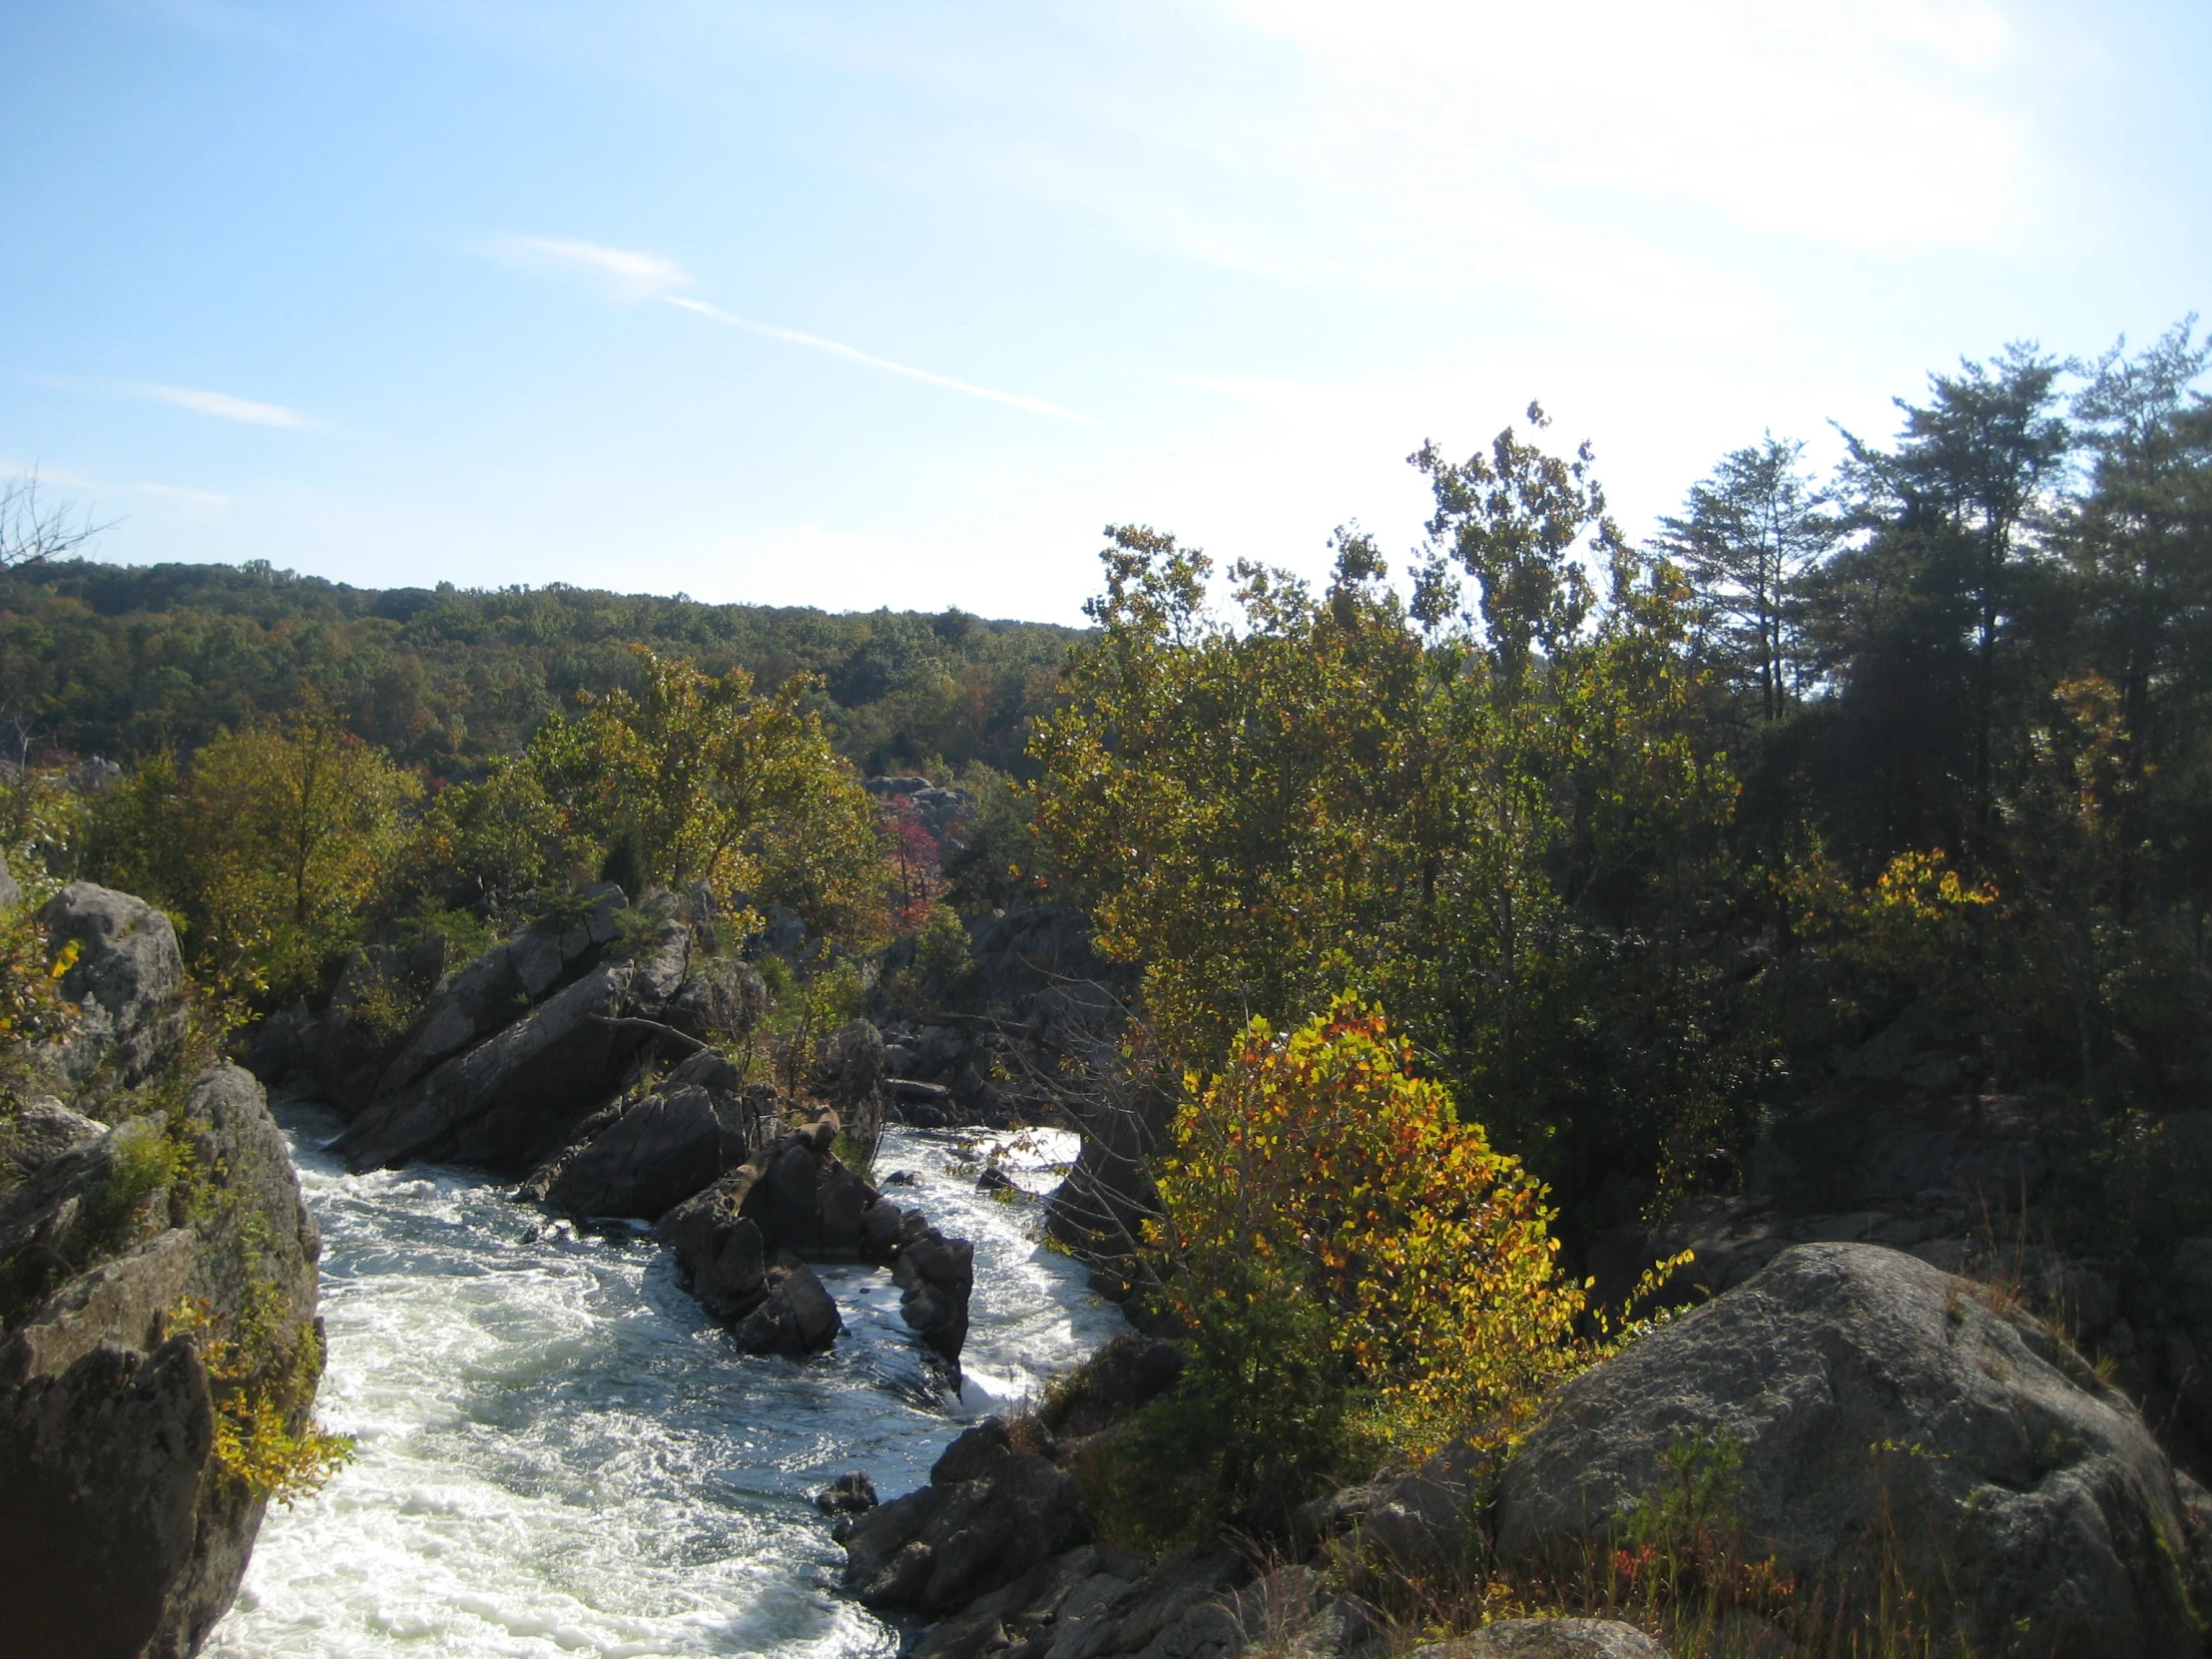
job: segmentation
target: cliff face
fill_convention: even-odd
[[[17,1659],[134,1659],[193,1654],[234,1597],[266,1505],[275,1456],[305,1423],[322,1355],[314,1314],[318,1239],[259,1082],[240,1068],[217,1064],[189,1078],[144,1035],[173,1028],[183,976],[166,923],[80,930],[79,993],[99,1009],[81,1025],[62,1081],[99,1074],[143,1080],[142,1088],[28,1103],[0,1128],[7,1155],[0,1167],[0,1626]],[[137,900],[80,884],[53,901],[68,913],[137,917]]]

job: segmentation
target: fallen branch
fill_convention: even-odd
[[[694,1053],[706,1051],[710,1045],[699,1039],[664,1023],[636,1016],[595,1015],[588,1016],[598,1023],[612,1027],[644,1030],[666,1038],[671,1038],[686,1047],[687,1052]]]

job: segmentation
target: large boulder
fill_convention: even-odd
[[[490,1037],[443,1061],[401,1092],[372,1101],[350,1125],[340,1143],[352,1169],[363,1170],[428,1159],[464,1162],[495,1170],[527,1170],[566,1142],[579,1123],[619,1090],[626,1068],[651,1034],[614,1022],[622,1016],[633,970],[628,963],[602,963]]]
[[[79,1006],[74,1028],[51,1062],[65,1093],[103,1084],[128,1089],[145,1081],[179,1054],[185,1034],[184,967],[174,927],[166,915],[135,895],[80,881],[68,884],[42,907],[38,916],[56,953],[74,942],[80,953],[59,983],[60,995]]]
[[[743,1352],[754,1354],[808,1355],[830,1348],[844,1327],[833,1302],[813,1271],[795,1257],[787,1256],[765,1272],[765,1299],[733,1327],[732,1340]]]
[[[1582,1560],[1642,1504],[1682,1480],[1681,1457],[1710,1457],[1709,1471],[1736,1487],[1730,1504],[1750,1546],[1843,1606],[1867,1602],[1901,1580],[1983,1654],[2177,1659],[2202,1652],[2179,1564],[2190,1544],[2175,1473],[2133,1409],[2034,1322],[1986,1307],[1971,1285],[1904,1253],[1868,1245],[1832,1244],[1791,1248],[1746,1284],[1653,1333],[1568,1385],[1504,1471],[1496,1516],[1496,1548],[1506,1561]]]
[[[256,1344],[256,1357],[293,1383],[300,1416],[321,1359],[314,1319],[318,1239],[258,1082],[239,1068],[220,1065],[194,1083],[177,1118],[130,1119],[90,1141],[65,1124],[70,1144],[0,1203],[0,1644],[13,1659],[172,1659],[194,1652],[235,1595],[267,1499],[216,1453],[218,1414],[237,1405],[236,1388],[208,1371],[202,1348],[210,1336]]]
[[[519,1195],[572,1215],[634,1217],[653,1222],[746,1161],[759,1110],[743,1098],[735,1066],[712,1050],[692,1056],[655,1090],[605,1109],[581,1125],[573,1142],[524,1181]]]
[[[956,1365],[967,1331],[974,1255],[969,1241],[945,1238],[921,1213],[902,1211],[832,1154],[839,1126],[835,1113],[823,1111],[815,1120],[766,1144],[746,1162],[663,1214],[655,1228],[655,1238],[675,1249],[681,1274],[701,1301],[721,1318],[745,1321],[776,1288],[770,1264],[780,1255],[889,1265],[901,1294],[901,1317],[924,1345]]]
[[[1003,1420],[992,1417],[961,1433],[932,1467],[930,1484],[858,1516],[843,1539],[848,1556],[843,1578],[845,1588],[872,1609],[941,1615],[1014,1580],[1087,1537],[1077,1478],[1045,1457],[1016,1450]]]
[[[973,1285],[973,1246],[969,1240],[945,1237],[917,1211],[902,1217],[896,1257],[892,1264],[894,1284],[901,1290],[901,1317],[922,1343],[948,1361],[957,1363],[969,1325],[969,1307]]]

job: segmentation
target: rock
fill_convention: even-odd
[[[768,1289],[765,1263],[780,1253],[889,1264],[902,1293],[901,1315],[924,1344],[955,1362],[966,1332],[973,1273],[971,1244],[943,1237],[917,1212],[901,1212],[829,1152],[839,1127],[834,1113],[825,1112],[809,1125],[789,1132],[660,1218],[654,1237],[675,1249],[681,1270],[700,1299],[724,1318],[745,1318]]]
[[[643,1033],[607,1022],[622,1011],[632,972],[628,964],[601,964],[486,1040],[444,1061],[401,1093],[370,1102],[338,1143],[353,1170],[363,1170],[428,1159],[461,1161],[494,1170],[527,1169],[564,1143],[579,1123],[621,1086],[624,1068],[646,1040]]]
[[[623,1216],[655,1221],[745,1161],[752,1124],[738,1095],[684,1080],[682,1067],[662,1088],[611,1113],[596,1115],[579,1128],[577,1140],[523,1184],[522,1193],[558,1211],[584,1217]],[[712,1054],[694,1057],[716,1063],[735,1077],[727,1062]]]
[[[748,1313],[764,1294],[769,1245],[757,1221],[744,1213],[746,1201],[761,1177],[758,1164],[746,1164],[662,1217],[654,1237],[675,1249],[681,1271],[687,1275],[693,1294],[711,1310],[726,1319]]]
[[[1609,1620],[1586,1618],[1504,1620],[1478,1629],[1465,1638],[1414,1648],[1410,1659],[1668,1659],[1667,1650],[1633,1626]]]
[[[22,889],[7,865],[4,856],[0,856],[0,908],[14,908],[23,902]]]
[[[61,1046],[54,1065],[60,1080],[79,1091],[97,1078],[124,1088],[135,1087],[176,1056],[184,1039],[186,1019],[182,1004],[185,971],[174,928],[167,915],[132,895],[78,880],[67,885],[43,906],[38,915],[56,952],[72,941],[79,945],[79,957],[59,982],[60,995],[79,1006],[75,1029]]]
[[[969,1324],[969,1304],[973,1283],[973,1245],[967,1240],[949,1239],[928,1225],[919,1212],[908,1212],[902,1219],[897,1255],[893,1265],[893,1280],[901,1291],[901,1318],[922,1342],[949,1362],[957,1363]]]
[[[863,1146],[872,1146],[879,1136],[884,1117],[886,1071],[885,1048],[880,1031],[866,1020],[852,1020],[832,1033],[825,1046],[824,1057],[814,1080],[817,1090],[834,1108],[853,1138]]]
[[[931,1484],[858,1516],[845,1540],[844,1587],[870,1608],[942,1615],[1011,1582],[1084,1539],[1085,1525],[1076,1478],[1044,1457],[1013,1451],[1003,1423],[992,1417],[956,1438],[933,1470]]]
[[[589,966],[598,950],[617,935],[616,914],[626,903],[619,885],[603,883],[587,891],[594,904],[580,925],[563,928],[537,922],[480,954],[445,989],[430,996],[405,1039],[381,1069],[371,1091],[377,1096],[397,1095],[421,1080],[440,1064],[510,1025],[550,992]]]
[[[843,1328],[838,1311],[816,1275],[796,1258],[786,1256],[765,1274],[766,1298],[733,1328],[733,1340],[740,1349],[751,1354],[805,1355],[830,1348]]]
[[[1569,1384],[1502,1474],[1495,1547],[1508,1563],[1583,1557],[1644,1498],[1680,1476],[1666,1462],[1672,1448],[1710,1443],[1739,1458],[1734,1512],[1754,1550],[1769,1551],[1803,1586],[1821,1582],[1838,1605],[1872,1597],[1879,1550],[1924,1594],[1949,1602],[1976,1651],[2181,1656],[2201,1651],[2174,1554],[2186,1528],[2173,1470],[2129,1405],[2027,1319],[1990,1312],[1967,1284],[1897,1250],[1832,1243],[1789,1249],[1750,1282],[1654,1333]]]
[[[10,1659],[190,1655],[234,1597],[265,1503],[213,1453],[220,1395],[202,1362],[199,1337],[170,1332],[171,1315],[189,1300],[206,1304],[216,1331],[237,1330],[250,1302],[265,1306],[295,1365],[312,1365],[317,1237],[258,1083],[241,1069],[222,1065],[200,1077],[186,1096],[180,1127],[196,1191],[178,1187],[180,1165],[149,1156],[176,1143],[158,1120],[134,1120],[61,1154],[0,1203],[0,1260],[44,1265],[46,1274],[9,1276],[0,1362],[0,1622]]]
[[[0,1180],[0,1192],[67,1154],[94,1144],[107,1132],[107,1125],[63,1107],[58,1100],[42,1096],[23,1105],[0,1135],[0,1166],[6,1177]]]
[[[1054,1387],[1037,1414],[1047,1429],[1056,1436],[1081,1437],[1096,1433],[1176,1386],[1186,1362],[1183,1351],[1172,1343],[1131,1334],[1118,1336],[1106,1344],[1063,1383]]]
[[[1472,1508],[1476,1494],[1477,1460],[1468,1445],[1456,1442],[1414,1470],[1338,1491],[1302,1506],[1292,1517],[1293,1546],[1304,1553],[1330,1537],[1350,1532],[1358,1558],[1408,1576],[1438,1581],[1464,1571],[1477,1544]]]
[[[1001,1169],[993,1165],[985,1169],[976,1181],[976,1191],[983,1193],[1019,1193],[1021,1188]]]
[[[816,1495],[814,1502],[823,1513],[841,1514],[863,1513],[878,1506],[878,1499],[872,1482],[864,1471],[852,1470],[839,1475],[829,1488]]]

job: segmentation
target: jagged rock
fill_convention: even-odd
[[[967,1240],[947,1238],[930,1225],[918,1211],[902,1216],[897,1254],[892,1266],[893,1280],[901,1292],[901,1317],[922,1343],[948,1361],[957,1363],[967,1333],[973,1281],[973,1245]]]
[[[758,970],[746,962],[714,961],[689,976],[668,1001],[662,1018],[673,1027],[700,1040],[736,1041],[750,1033],[766,1011],[770,1000],[767,987]]]
[[[55,952],[74,940],[81,953],[59,983],[60,995],[79,1006],[75,1027],[56,1053],[52,1064],[59,1081],[76,1091],[97,1079],[127,1088],[143,1082],[179,1053],[187,1018],[183,1009],[184,968],[174,928],[168,917],[136,896],[78,880],[67,885],[38,912]]]
[[[609,1023],[623,1008],[633,972],[629,964],[603,963],[488,1039],[445,1061],[401,1093],[371,1102],[346,1131],[339,1144],[353,1170],[393,1166],[421,1159],[452,1159],[496,1170],[530,1167],[563,1144],[583,1119],[621,1087],[625,1068],[650,1034]]]
[[[839,1128],[834,1113],[828,1113],[770,1143],[745,1163],[661,1216],[654,1237],[673,1247],[695,1295],[723,1318],[746,1318],[769,1289],[767,1263],[780,1253],[889,1264],[902,1291],[902,1315],[917,1337],[939,1354],[956,1362],[967,1328],[967,1302],[972,1289],[972,1245],[943,1237],[917,1212],[903,1212],[830,1153]]]
[[[537,923],[483,952],[444,989],[430,998],[409,1033],[383,1067],[372,1089],[376,1095],[394,1095],[412,1086],[445,1061],[512,1023],[568,975],[588,964],[594,952],[616,939],[625,898],[619,886],[606,882],[587,891],[594,904],[581,921],[561,929]]]
[[[733,1328],[733,1340],[742,1351],[754,1354],[804,1355],[830,1348],[843,1328],[840,1315],[814,1272],[795,1257],[786,1256],[765,1272],[766,1297]]]
[[[1439,1579],[1463,1568],[1477,1542],[1473,1513],[1477,1460],[1468,1445],[1455,1443],[1412,1470],[1337,1491],[1303,1506],[1292,1517],[1293,1544],[1304,1551],[1340,1533],[1351,1533],[1357,1557],[1410,1576]]]
[[[956,1437],[932,1469],[930,1484],[856,1518],[846,1539],[845,1588],[873,1609],[943,1614],[1008,1583],[1084,1539],[1085,1525],[1075,1477],[1046,1458],[1013,1450],[1003,1421],[992,1416]]]
[[[1004,1170],[994,1165],[986,1168],[978,1177],[975,1185],[978,1192],[987,1194],[1000,1193],[1020,1193],[1020,1188]]]
[[[816,1089],[837,1112],[842,1123],[860,1144],[871,1147],[879,1136],[884,1118],[886,1074],[885,1046],[880,1031],[868,1021],[855,1019],[836,1029],[825,1045],[823,1060],[814,1079]]]
[[[320,1351],[302,1341],[313,1325],[318,1240],[258,1083],[242,1069],[221,1065],[197,1080],[183,1106],[184,1163],[152,1158],[167,1142],[160,1120],[132,1120],[54,1159],[0,1203],[0,1260],[9,1264],[0,1370],[0,1624],[10,1659],[177,1659],[194,1652],[235,1595],[265,1504],[214,1456],[217,1399],[195,1336],[170,1333],[171,1316],[189,1300],[206,1303],[219,1331],[235,1328],[250,1301],[267,1302],[304,1365]],[[177,1186],[180,1169],[200,1184],[194,1195]]]
[[[1481,1628],[1462,1639],[1414,1648],[1410,1659],[1668,1659],[1667,1650],[1635,1627],[1610,1620],[1582,1618],[1504,1620]]]
[[[1785,1571],[1844,1605],[1873,1594],[1876,1549],[1939,1606],[1946,1598],[1977,1651],[2172,1659],[2201,1652],[2176,1555],[2187,1529],[2173,1471],[2137,1415],[2074,1356],[2024,1317],[1991,1313],[1968,1284],[1895,1250],[1837,1243],[1792,1248],[1747,1284],[1661,1329],[1567,1385],[1503,1473],[1495,1545],[1508,1562],[1572,1555],[1603,1541],[1629,1510],[1671,1478],[1670,1448],[1716,1443],[1741,1456],[1736,1512],[1755,1548],[1772,1551]]]
[[[653,1222],[745,1161],[755,1123],[739,1093],[736,1069],[720,1055],[708,1050],[689,1059],[654,1093],[601,1110],[580,1125],[571,1144],[526,1179],[518,1194],[570,1215],[638,1217]]]
[[[1183,1351],[1172,1343],[1133,1334],[1117,1336],[1095,1353],[1075,1374],[1053,1389],[1037,1414],[1047,1429],[1056,1436],[1082,1437],[1101,1431],[1120,1418],[1172,1389],[1180,1381],[1186,1361]]]
[[[0,1133],[0,1166],[7,1174],[0,1181],[2,1191],[61,1157],[97,1142],[107,1131],[106,1125],[62,1106],[56,1098],[44,1097],[28,1101]]]
[[[852,1470],[839,1475],[829,1488],[816,1495],[814,1502],[823,1513],[841,1514],[863,1513],[878,1506],[878,1499],[872,1481],[864,1471]]]

